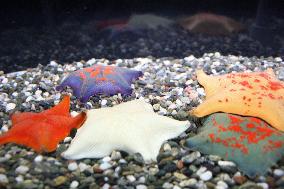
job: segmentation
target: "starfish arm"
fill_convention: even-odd
[[[194,109],[192,110],[191,114],[198,117],[203,117],[212,113],[213,113],[217,112],[222,111],[226,108],[231,108],[225,103],[223,103],[219,102],[220,98],[220,95],[216,94],[216,95],[208,97],[208,98]]]
[[[70,96],[68,95],[64,95],[64,96],[60,103],[53,107],[38,114],[56,115],[68,116],[68,117],[70,116],[69,112],[70,106]]]
[[[213,76],[209,76],[202,70],[197,70],[196,73],[197,78],[199,83],[203,86],[207,97],[214,95],[214,93],[216,93],[220,87],[220,83],[219,78],[218,76],[212,77]]]
[[[22,121],[29,119],[34,119],[39,117],[38,114],[38,113],[29,112],[25,112],[23,113],[15,113],[11,115],[12,126],[13,125],[14,125]]]
[[[70,122],[69,124],[69,128],[71,129],[76,128],[76,129],[80,128],[85,121],[87,117],[87,114],[84,112],[82,112],[76,116],[69,121]]]
[[[123,76],[129,84],[133,81],[133,80],[138,79],[138,78],[143,76],[143,73],[140,71],[126,69],[122,69],[121,71]]]
[[[81,90],[84,82],[82,78],[74,74],[71,74],[65,78],[61,84],[56,87],[57,92],[58,91],[62,91],[65,87],[69,86],[73,91],[74,95],[78,98],[79,98],[81,94]]]

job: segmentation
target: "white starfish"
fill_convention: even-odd
[[[96,158],[100,158],[109,155],[114,150],[121,150],[130,153],[135,153],[139,152],[143,157],[145,161],[153,160],[155,161],[161,146],[166,140],[177,137],[189,127],[189,121],[179,121],[154,113],[151,105],[141,100],[134,100],[129,102],[128,102],[109,108],[94,109],[87,112],[87,120],[78,131],[70,146],[66,151],[62,153],[62,156],[67,159]]]

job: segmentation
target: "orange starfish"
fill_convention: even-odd
[[[193,110],[192,114],[198,117],[202,117],[217,112],[223,112],[236,114],[246,116],[251,116],[260,118],[264,120],[274,127],[284,132],[284,83],[278,80],[275,76],[272,69],[269,69],[265,72],[243,73],[233,73],[220,76],[208,76],[201,70],[197,71],[197,78],[199,83],[205,88],[206,96],[206,100]]]
[[[70,130],[74,128],[78,128],[82,125],[86,118],[86,114],[83,112],[73,118],[69,113],[70,105],[70,97],[66,95],[60,103],[54,107],[50,109],[44,111],[40,113],[33,113],[29,112],[21,113],[16,113],[11,116],[12,124],[12,128],[6,133],[0,136],[0,145],[5,144],[10,142],[30,147],[31,148],[38,152],[51,152],[56,150],[58,143],[65,138],[69,134]]]

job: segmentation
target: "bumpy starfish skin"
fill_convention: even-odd
[[[202,117],[215,112],[223,112],[232,113],[240,115],[257,117],[262,119],[269,123],[272,126],[284,132],[284,83],[278,80],[277,80],[271,68],[265,72],[245,73],[233,73],[220,76],[208,76],[201,70],[197,71],[197,78],[199,83],[205,88],[206,96],[206,100],[193,110],[192,114],[198,117]]]
[[[88,119],[78,131],[69,148],[61,155],[68,159],[95,158],[100,158],[109,155],[114,150],[122,150],[131,153],[139,152],[146,161],[151,160],[155,160],[158,154],[162,143],[169,139],[176,137],[186,130],[188,127],[188,121],[179,121],[163,116],[158,115],[154,113],[151,105],[141,100],[135,100],[128,102],[109,108],[94,109],[87,112]]]
[[[142,72],[119,67],[109,66],[95,65],[90,67],[75,71],[67,76],[60,85],[55,88],[60,91],[61,91],[67,86],[71,87],[75,96],[83,103],[89,100],[92,95],[104,94],[109,95],[114,95],[120,93],[124,95],[131,95],[132,91],[131,85],[132,81],[142,76]]]
[[[16,113],[11,116],[12,124],[12,128],[6,133],[0,136],[0,144],[14,143],[26,146],[32,148],[38,152],[51,152],[56,150],[58,143],[65,138],[69,134],[70,130],[74,128],[78,128],[82,125],[86,118],[86,114],[84,112],[80,114],[73,118],[69,113],[70,103],[70,96],[64,96],[63,100],[59,104],[52,108],[44,111],[40,113]]]
[[[275,129],[262,120],[254,117],[246,117],[224,113],[216,113],[209,116],[205,119],[204,126],[200,128],[198,134],[186,140],[187,147],[201,152],[207,154],[211,154],[218,155],[227,160],[230,160],[235,162],[240,170],[250,177],[254,177],[256,175],[263,175],[267,172],[268,168],[275,164],[283,156],[284,144],[284,133]]]

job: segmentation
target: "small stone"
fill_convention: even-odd
[[[173,184],[169,183],[170,182],[165,182],[162,187],[165,189],[172,189],[173,188]]]
[[[101,102],[101,107],[106,107],[107,103],[107,100],[103,99]]]
[[[0,183],[5,184],[9,183],[9,181],[6,175],[2,174],[0,174]]]
[[[221,180],[217,182],[217,184],[216,189],[227,189],[228,187],[228,185],[223,181]]]
[[[147,189],[147,186],[139,184],[139,185],[136,186],[136,189]]]
[[[41,155],[37,155],[35,159],[33,160],[37,163],[38,163],[42,161],[43,160],[43,156]]]
[[[7,132],[9,129],[7,125],[3,125],[1,129],[2,132]]]
[[[164,151],[171,151],[171,146],[167,143],[166,142],[163,146]]]
[[[136,178],[132,175],[128,175],[126,176],[127,180],[130,180],[128,181],[132,182],[136,181]]]
[[[282,177],[284,175],[284,171],[281,169],[275,169],[273,172],[273,174],[277,177]]]
[[[104,170],[108,169],[112,167],[112,165],[106,162],[105,162],[101,164],[100,164],[99,168],[102,170]]]
[[[154,111],[159,111],[160,109],[160,104],[154,104],[153,107]]]
[[[181,188],[186,187],[193,187],[197,184],[197,180],[194,178],[190,178],[192,179],[182,181],[179,183],[180,187],[183,187]]]
[[[183,157],[182,156],[182,161],[186,164],[190,164],[194,161],[201,156],[200,152],[196,151],[191,153],[190,154]]]
[[[78,166],[76,162],[71,162],[70,164],[69,162],[68,169],[68,170],[73,171],[77,170],[78,168]]]
[[[174,175],[178,180],[183,180],[187,179],[187,175],[186,177],[185,175],[181,173],[175,172]]]
[[[15,103],[8,103],[6,106],[6,112],[10,111],[11,110],[15,109],[16,105]]]
[[[55,186],[59,186],[63,184],[67,181],[67,177],[63,176],[60,176],[56,177],[53,181],[53,185]]]
[[[77,181],[72,181],[70,185],[70,188],[73,189],[77,188],[79,186],[79,182]]]
[[[84,163],[80,162],[78,166],[81,173],[82,172],[83,172],[89,168],[90,168],[90,166]]]
[[[282,62],[282,58],[280,57],[276,57],[274,60],[277,62]]]
[[[264,189],[269,189],[269,185],[266,183],[257,183],[257,185],[262,187]]]
[[[29,167],[22,165],[20,165],[20,166],[16,168],[15,172],[19,174],[25,174],[29,171]]]
[[[4,84],[8,83],[8,79],[6,78],[5,77],[2,81],[2,84]]]
[[[229,166],[235,167],[237,165],[233,162],[229,161],[218,161],[218,164],[220,167]]]
[[[70,142],[72,139],[72,137],[66,137],[63,142],[66,143]]]
[[[200,175],[200,179],[204,181],[207,181],[211,179],[212,177],[212,172],[210,171],[206,171]]]
[[[244,184],[247,180],[248,179],[244,176],[240,175],[236,175],[232,177],[234,178],[233,179],[235,182],[236,183],[240,185]]]

